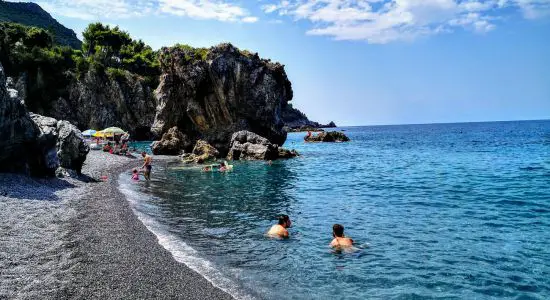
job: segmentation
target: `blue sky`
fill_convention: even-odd
[[[98,21],[119,26],[136,38],[140,38],[155,48],[181,43],[197,46],[209,46],[222,42],[228,42],[284,64],[295,93],[293,104],[314,120],[325,122],[332,120],[341,125],[397,124],[503,120],[550,119],[550,0],[285,0],[281,1],[259,0],[240,1],[218,0],[42,0],[37,2],[63,24],[80,34],[89,22]]]

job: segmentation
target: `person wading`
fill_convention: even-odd
[[[152,167],[152,157],[145,152],[144,150],[141,154],[144,159],[144,163],[142,167],[142,168],[144,171],[144,176],[146,180],[150,180],[150,178]]]

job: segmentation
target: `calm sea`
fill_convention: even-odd
[[[176,163],[155,166],[152,183],[130,183],[129,173],[120,176],[120,185],[138,216],[180,263],[185,263],[222,288],[239,298],[286,299],[550,299],[550,121],[528,121],[423,125],[357,127],[342,128],[353,142],[336,144],[305,144],[302,133],[290,133],[285,146],[300,151],[301,157],[267,164],[263,162],[235,162],[232,174],[208,173]],[[360,250],[352,254],[336,254],[328,248],[333,223],[343,224],[347,235],[355,240]],[[289,214],[293,222],[290,240],[280,241],[265,238],[264,234],[280,213]]]

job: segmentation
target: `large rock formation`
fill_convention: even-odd
[[[239,131],[232,135],[230,147],[227,159],[234,160],[272,160],[280,158],[288,158],[297,156],[297,152],[286,150],[271,142],[265,138],[258,135],[252,132],[246,131]]]
[[[39,147],[42,151],[44,165],[48,172],[56,171],[57,167],[74,170],[79,174],[81,170],[87,155],[90,150],[88,145],[84,139],[81,132],[73,125],[66,121],[59,121],[53,118],[43,116],[31,113],[31,118],[38,126],[40,130],[40,134],[37,140]]]
[[[150,139],[150,128],[153,123],[156,107],[156,103],[151,89],[142,78],[124,71],[115,75],[107,75],[93,70],[88,72],[80,79],[73,80],[68,87],[68,94],[67,98],[60,97],[57,101],[53,103],[52,108],[48,115],[60,119],[67,120],[81,128],[89,128],[102,129],[107,127],[116,126],[128,130],[133,139]]]
[[[194,139],[203,139],[219,150],[223,155],[228,152],[229,143],[232,133],[242,130],[248,130],[256,132],[275,144],[282,145],[286,139],[286,133],[283,129],[283,122],[281,118],[281,110],[293,96],[291,84],[287,78],[283,65],[259,58],[257,54],[241,51],[230,44],[223,44],[209,49],[195,49],[183,47],[163,48],[160,53],[161,73],[160,84],[155,92],[158,105],[152,131],[160,136],[174,126]]]
[[[17,91],[6,89],[6,81],[3,70],[0,64],[0,117],[0,150],[0,171],[6,172],[24,172],[36,176],[53,175],[57,168],[61,166],[68,169],[73,169],[79,174],[89,149],[80,132],[76,127],[65,121],[60,121],[34,114],[29,114],[19,97]]]
[[[193,145],[192,141],[185,135],[179,131],[179,130],[176,126],[169,129],[168,132],[164,133],[160,141],[153,142],[151,147],[153,154],[158,155],[177,155],[184,151],[189,151],[192,149]]]
[[[8,91],[6,87],[6,80],[3,68],[0,64],[0,171],[16,172],[29,171],[29,159],[34,154],[36,138],[39,132],[37,127],[32,120],[25,107],[17,96],[17,92],[13,90]]]
[[[329,132],[321,132],[317,134],[312,134],[314,135],[304,137],[305,142],[346,142],[351,140],[344,134],[344,133],[336,131],[331,131]]]

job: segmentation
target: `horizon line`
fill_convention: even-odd
[[[354,125],[338,126],[335,128],[352,127],[364,127],[387,126],[397,126],[420,125],[433,125],[456,124],[460,124],[483,123],[487,123],[510,122],[518,122],[541,121],[550,121],[550,117],[545,119],[527,119],[505,120],[499,120],[477,121],[464,121],[448,122],[444,122],[412,123],[390,124],[374,124]]]

